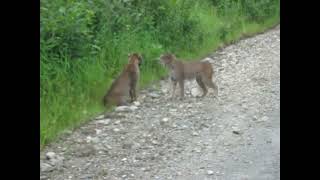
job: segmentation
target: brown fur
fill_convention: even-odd
[[[175,55],[171,54],[165,54],[160,56],[160,60],[162,64],[170,70],[170,80],[171,78],[173,88],[172,89],[172,99],[174,96],[177,83],[179,83],[180,89],[180,96],[182,100],[184,97],[184,80],[187,80],[196,79],[196,81],[203,91],[203,95],[200,97],[204,97],[207,93],[208,92],[207,87],[214,89],[215,95],[216,97],[218,94],[218,86],[212,81],[212,77],[214,74],[213,68],[209,62],[203,62],[199,61],[193,62],[183,62],[176,59]]]
[[[129,94],[132,102],[136,100],[137,98],[136,89],[140,74],[139,66],[140,66],[142,62],[142,56],[136,53],[133,53],[128,55],[129,62],[128,63],[117,79],[113,82],[109,90],[103,99],[104,105],[114,105],[118,106],[122,105],[126,105],[128,104],[125,99]]]

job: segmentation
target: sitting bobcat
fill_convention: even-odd
[[[142,62],[142,56],[136,53],[133,53],[128,55],[129,62],[124,69],[120,75],[112,84],[109,90],[103,99],[103,102],[105,106],[110,105],[114,105],[119,106],[128,104],[125,99],[126,96],[130,95],[131,101],[132,102],[136,100],[137,99],[136,90],[137,84],[139,80],[140,72],[139,67]]]
[[[218,86],[212,81],[212,77],[214,74],[213,68],[209,62],[203,62],[199,61],[195,62],[184,62],[177,60],[174,54],[164,54],[160,56],[160,61],[163,65],[169,69],[170,73],[170,80],[171,78],[173,88],[172,89],[172,97],[170,98],[174,98],[175,91],[177,83],[179,83],[180,89],[180,99],[184,99],[184,80],[190,80],[195,78],[197,80],[196,81],[203,91],[203,93],[201,97],[204,97],[207,93],[208,92],[207,87],[212,88],[214,91],[216,97],[218,94]]]

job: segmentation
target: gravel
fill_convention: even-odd
[[[170,100],[170,86],[168,78],[159,82],[159,87],[154,87],[141,91],[137,101],[130,106],[118,107],[110,116],[100,116],[84,125],[66,136],[47,146],[40,154],[40,179],[58,180],[63,179],[115,179],[223,179],[234,180],[245,179],[276,180],[280,179],[280,26],[251,38],[242,40],[237,43],[224,48],[208,56],[206,60],[213,64],[216,74],[216,80],[219,87],[219,98],[214,98],[210,88],[206,97],[200,98],[193,97],[200,93],[195,80],[185,83],[186,96],[184,100]]]

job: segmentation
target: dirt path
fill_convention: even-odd
[[[132,112],[113,112],[118,116],[94,120],[67,136],[47,147],[41,154],[41,166],[40,179],[112,179],[160,179],[203,180],[207,179],[232,180],[280,180],[280,25],[274,29],[252,38],[246,39],[227,47],[207,58],[215,66],[219,91],[219,99],[212,98],[212,92],[202,99],[193,97],[200,91],[194,81],[186,83],[186,99],[182,101],[177,100],[171,101],[167,99],[169,87],[168,81],[161,81],[159,86],[151,88],[142,92],[139,99],[140,105],[128,109]]]

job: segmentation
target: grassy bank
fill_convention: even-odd
[[[279,0],[243,0],[239,1],[223,0],[205,0],[201,1],[181,0],[86,0],[41,0],[40,44],[40,142],[42,146],[53,140],[65,130],[75,128],[97,113],[104,111],[101,99],[113,80],[127,61],[127,54],[131,52],[142,52],[144,60],[141,72],[140,89],[165,74],[164,69],[154,60],[162,53],[167,51],[174,52],[178,57],[189,58],[197,58],[215,50],[221,45],[240,38],[244,35],[253,34],[264,30],[279,22],[280,7]]]

